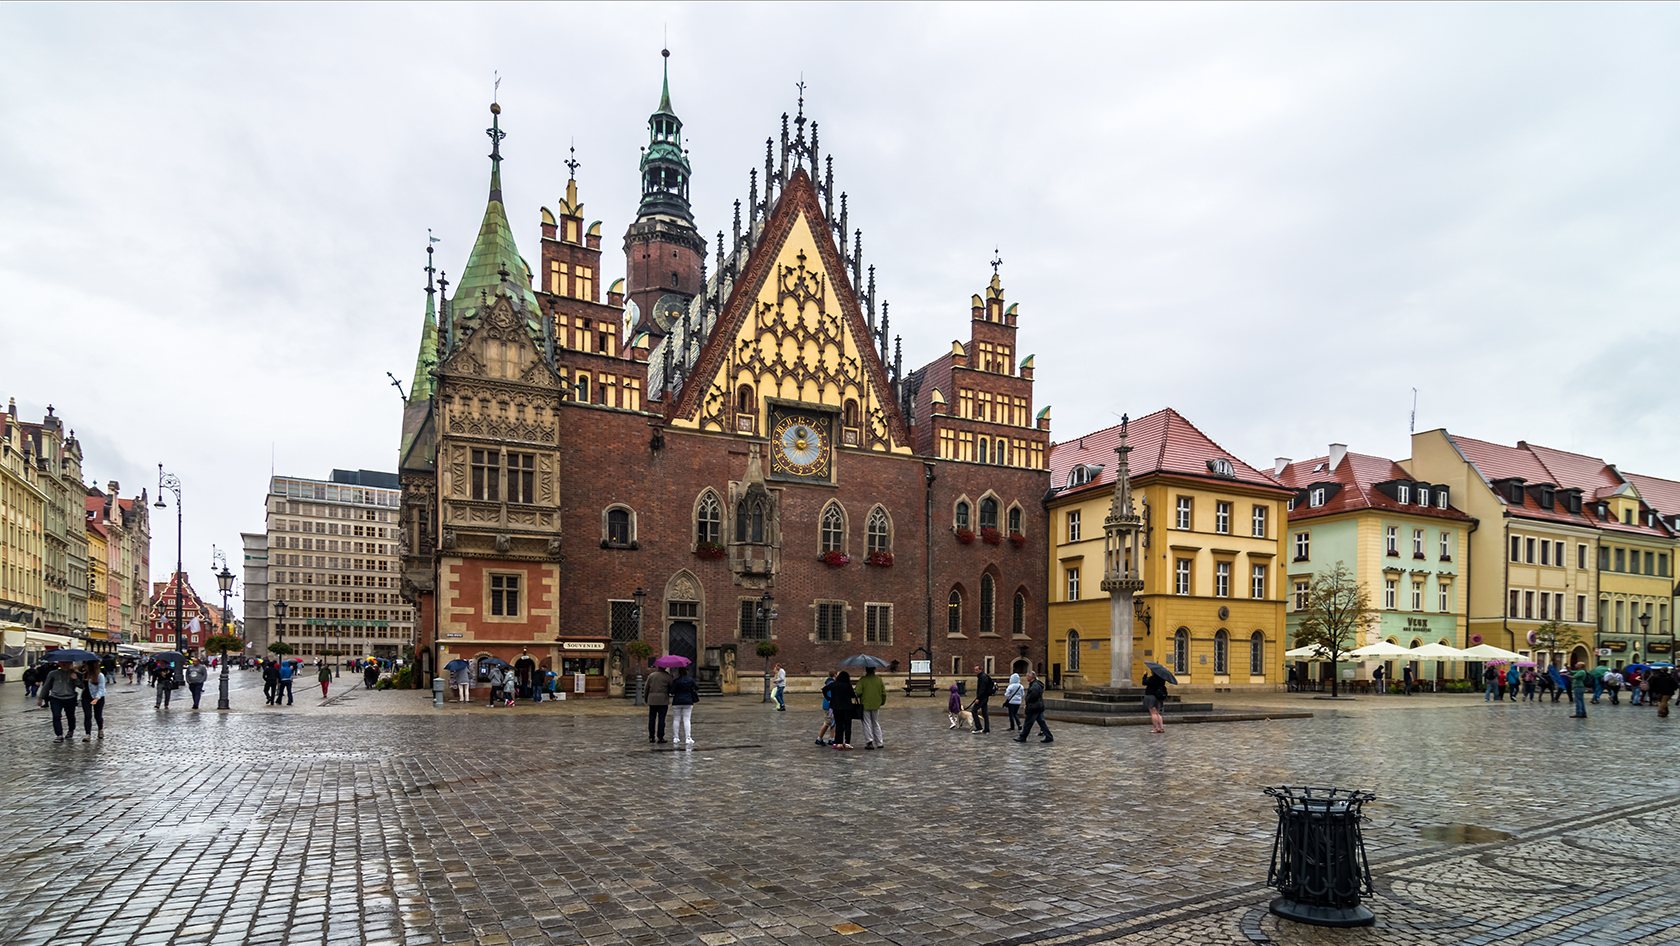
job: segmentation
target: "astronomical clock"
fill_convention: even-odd
[[[833,482],[834,432],[833,414],[793,405],[772,406],[770,413],[771,475],[776,478],[828,482]]]

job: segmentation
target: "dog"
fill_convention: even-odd
[[[973,728],[973,718],[972,714],[969,710],[965,709],[958,714],[957,727],[972,730]]]

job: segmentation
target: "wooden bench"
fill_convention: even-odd
[[[907,677],[903,691],[908,695],[913,695],[921,693],[932,697],[937,691],[937,682],[932,676],[918,677]]]

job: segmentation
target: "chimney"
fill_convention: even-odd
[[[108,481],[108,491],[110,496],[115,497],[119,496],[120,494],[119,482],[115,480]]]
[[[1329,445],[1328,470],[1333,471],[1341,464],[1347,453],[1347,444],[1333,443]]]
[[[1291,458],[1285,457],[1276,457],[1274,463],[1274,476],[1280,477],[1290,463],[1292,462]]]

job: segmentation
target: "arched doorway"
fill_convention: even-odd
[[[691,672],[698,674],[698,659],[703,643],[703,617],[704,611],[703,592],[697,579],[685,569],[678,572],[668,581],[664,597],[666,654],[688,658],[695,669]]]
[[[537,663],[529,654],[523,654],[514,662],[513,671],[516,679],[517,693],[520,698],[531,699],[535,693],[533,689],[537,670]]]

